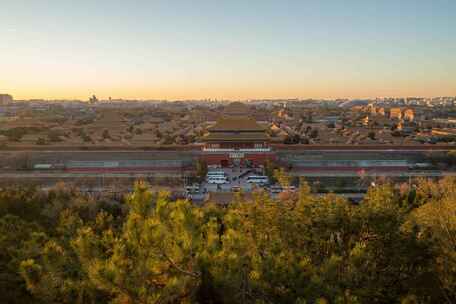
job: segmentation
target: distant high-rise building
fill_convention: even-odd
[[[412,122],[414,119],[414,113],[413,109],[406,109],[404,112],[404,119],[410,122]]]
[[[390,111],[390,118],[393,119],[400,119],[398,120],[402,119],[402,113],[401,108],[391,108]]]
[[[98,102],[98,99],[94,94],[89,100],[90,103],[94,103]]]
[[[0,94],[0,104],[4,104],[11,103],[13,101],[13,97],[11,95],[7,94]]]

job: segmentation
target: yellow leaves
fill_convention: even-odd
[[[169,278],[167,283],[167,287],[175,287],[179,286],[179,279],[175,276]]]
[[[111,226],[113,222],[113,216],[104,211],[102,211],[98,213],[95,219],[95,227],[99,229],[107,229]]]
[[[174,202],[169,202],[167,193],[153,194],[145,184],[140,183],[135,186],[135,191],[129,198],[130,210],[127,221],[123,227],[121,236],[115,240],[114,248],[103,264],[94,259],[94,268],[98,268],[98,272],[94,274],[100,281],[104,281],[105,287],[121,297],[126,294],[130,297],[130,292],[134,292],[140,301],[152,303],[163,297],[171,299],[179,297],[183,290],[198,283],[197,273],[194,269],[202,243],[201,230],[204,225],[204,212],[193,207],[189,202],[182,200]],[[114,285],[109,286],[106,282],[109,277],[114,282],[132,290],[119,289]]]
[[[311,193],[311,189],[308,183],[303,179],[300,180],[300,185],[298,191],[298,201],[299,205],[304,205],[307,203],[308,203],[312,202],[313,198],[312,194]]]
[[[307,304],[307,301],[306,300],[302,298],[298,298],[294,303],[295,304]]]
[[[343,262],[343,258],[334,254],[332,255],[331,255],[329,259],[325,260],[325,261],[321,267],[320,270],[324,275],[326,278],[337,279],[338,274],[341,266]]]
[[[456,288],[456,256],[455,252],[456,244],[456,179],[452,178],[446,178],[437,182],[424,182],[418,186],[417,191],[421,198],[421,206],[411,212],[408,216],[407,220],[401,227],[402,232],[411,234],[416,233],[419,240],[434,252],[434,257],[435,271],[439,278],[441,284],[448,294],[454,297]],[[417,303],[416,298],[405,297],[402,303]]]
[[[34,288],[39,281],[41,277],[42,273],[42,268],[40,265],[36,264],[34,260],[32,259],[28,259],[26,260],[21,262],[20,265],[20,269],[21,275],[25,278],[27,286],[27,288],[32,289]]]
[[[237,261],[238,257],[238,255],[234,252],[230,252],[232,253],[229,253],[227,257],[229,261],[230,259],[232,262]]]
[[[144,192],[149,191],[149,187],[150,188],[147,182],[143,180],[138,180],[134,183],[134,187],[133,195],[140,192]]]
[[[62,258],[65,253],[64,249],[56,242],[52,240],[48,242],[47,242],[44,248],[44,255],[46,259],[53,260],[58,260]]]
[[[299,266],[302,271],[307,271],[312,267],[312,263],[310,258],[308,257],[303,257],[299,262]]]
[[[186,216],[182,210],[179,210],[175,209],[170,213],[170,217],[173,221],[177,222],[181,222],[181,223],[185,221]]]
[[[420,303],[415,295],[408,295],[402,298],[400,303],[403,304],[416,304]]]
[[[157,263],[156,261],[150,260],[148,264],[148,268],[152,273],[157,274],[163,273],[168,267],[168,265],[160,264],[162,263]]]
[[[370,187],[362,203],[367,206],[371,209],[376,210],[381,210],[385,209],[390,208],[394,206],[395,200],[395,195],[393,187],[389,184],[386,184],[375,187]]]
[[[261,276],[260,272],[256,271],[257,270],[252,270],[251,272],[250,270],[249,276],[250,280],[255,281],[259,280],[261,277]]]
[[[93,257],[93,243],[96,239],[95,235],[90,227],[84,227],[78,231],[78,236],[70,242],[74,249],[75,248],[82,259],[88,259]]]
[[[400,206],[396,189],[388,185],[372,188],[361,206],[353,206],[333,194],[320,198],[312,196],[308,187],[302,186],[299,194],[290,195],[286,201],[271,201],[262,193],[255,193],[253,202],[234,204],[225,209],[213,206],[198,208],[183,200],[169,202],[166,193],[155,194],[144,184],[139,183],[129,198],[130,210],[127,221],[117,227],[113,227],[114,218],[101,212],[89,227],[73,216],[63,217],[69,229],[63,229],[61,233],[69,233],[69,246],[58,238],[51,242],[41,241],[44,245],[43,258],[23,261],[21,270],[29,285],[56,286],[42,283],[56,282],[69,273],[77,273],[77,278],[67,283],[69,289],[86,280],[98,290],[104,290],[118,301],[152,303],[182,303],[188,301],[199,287],[219,289],[225,303],[238,303],[242,292],[248,297],[259,297],[258,302],[303,303],[368,303],[372,294],[372,302],[392,302],[384,295],[392,290],[395,300],[403,299],[409,291],[418,290],[412,283],[416,274],[432,272],[446,291],[453,290],[456,267],[453,240],[456,229],[455,182],[448,180],[441,184],[428,183],[422,193],[435,195],[411,213]],[[422,239],[416,241],[414,231],[420,231]],[[406,215],[409,221],[398,230]],[[393,286],[397,280],[401,286]],[[70,235],[77,230],[76,237]]]
[[[367,251],[366,253],[367,246],[365,242],[357,242],[354,247],[350,250],[349,257],[350,261],[355,267],[357,266],[361,266],[366,261]]]
[[[315,302],[315,304],[329,304],[328,300],[324,298],[318,298]]]
[[[415,210],[411,213],[408,220],[403,227],[404,230],[409,231],[414,224],[418,226],[424,232],[428,231],[435,237],[443,241],[448,242],[454,241],[453,242],[456,247],[456,196],[454,199],[447,197],[443,197],[441,200],[428,202]]]
[[[353,248],[350,252],[350,257],[357,258],[361,257],[363,255],[365,250],[367,246],[366,243],[362,242],[357,242]]]
[[[291,182],[291,178],[283,168],[279,168],[281,169],[275,169],[274,172],[274,176],[282,187],[284,188],[288,188],[289,187]]]
[[[176,243],[181,250],[183,251],[187,251],[191,250],[191,249],[194,244],[195,240],[190,233],[189,233],[185,231],[178,236],[177,237],[177,241]]]
[[[205,214],[203,210],[196,208],[191,208],[191,213],[192,217],[200,221],[204,219],[204,216]],[[191,204],[188,202],[186,202],[186,204]]]
[[[89,278],[98,284],[100,287],[108,289],[111,284],[115,279],[115,274],[113,270],[114,267],[109,267],[109,264],[108,264],[103,261],[96,260],[89,262],[90,266],[91,267],[87,267],[87,270]]]
[[[148,184],[142,181],[135,182],[133,193],[127,196],[127,203],[130,207],[131,212],[136,213],[144,217],[148,215],[152,209],[153,199],[153,193],[149,189]]]

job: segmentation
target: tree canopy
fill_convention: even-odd
[[[336,195],[314,196],[304,181],[298,191],[285,193],[274,199],[262,191],[257,191],[247,200],[240,196],[226,208],[213,203],[198,207],[185,200],[171,201],[167,193],[155,191],[144,182],[138,182],[123,202],[112,203],[88,197],[62,185],[47,193],[31,188],[13,188],[0,190],[0,263],[1,269],[0,288],[5,291],[2,296],[5,303],[455,303],[456,296],[456,178],[446,178],[439,181],[422,180],[414,187],[386,183],[370,188],[363,201],[357,206]],[[277,170],[276,175],[280,183],[287,184],[286,178]]]

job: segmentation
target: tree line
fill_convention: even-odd
[[[0,297],[2,303],[450,303],[456,302],[456,178],[446,178],[438,181],[420,180],[415,187],[385,183],[369,189],[364,200],[357,206],[331,193],[322,197],[312,195],[308,186],[304,182],[297,192],[285,192],[273,199],[266,192],[256,191],[248,200],[240,192],[226,208],[213,203],[196,206],[185,200],[171,201],[166,192],[156,192],[144,182],[137,182],[132,193],[119,202],[91,198],[63,185],[45,193],[34,188],[12,187],[0,190]]]

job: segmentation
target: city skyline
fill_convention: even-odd
[[[419,96],[423,97],[456,96],[456,85],[452,73],[456,68],[456,19],[451,15],[456,9],[456,3],[444,0],[431,2],[413,1],[370,3],[355,1],[340,3],[301,1],[288,1],[284,4],[270,1],[252,1],[248,3],[237,1],[185,3],[158,1],[153,2],[139,1],[133,4],[120,4],[109,1],[82,1],[76,6],[69,1],[48,1],[42,2],[20,1],[1,3],[4,8],[0,13],[0,32],[3,42],[0,46],[0,92],[12,94],[16,99],[86,99],[93,94],[106,99],[110,96],[127,99],[229,99],[234,100],[288,98],[312,98],[317,99],[395,97]]]
[[[91,103],[94,96],[97,102],[130,102],[193,102],[221,102],[225,103],[238,102],[246,103],[263,101],[264,102],[292,101],[307,102],[313,102],[318,101],[327,102],[350,101],[387,101],[420,100],[424,101],[429,100],[452,99],[456,100],[456,96],[384,96],[370,97],[348,98],[342,98],[338,97],[330,98],[311,98],[301,97],[297,98],[293,97],[261,98],[252,98],[244,99],[240,98],[236,99],[210,98],[177,98],[173,99],[169,98],[127,98],[112,96],[106,97],[93,94],[85,98],[61,98],[57,97],[49,98],[42,98],[38,97],[24,98],[19,99],[10,94],[0,94],[1,95],[11,96],[13,102],[26,102],[30,101],[41,102],[39,101],[48,102],[64,102],[68,101],[85,102]]]

